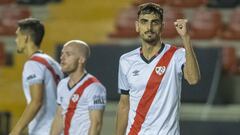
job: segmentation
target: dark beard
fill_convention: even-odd
[[[153,45],[157,44],[157,43],[160,39],[160,37],[155,35],[155,38],[149,38],[148,35],[146,39],[145,36],[146,35],[142,35],[142,39],[147,43],[151,45]],[[155,34],[157,34],[151,31],[147,31],[143,34],[148,34],[148,33]]]
[[[24,50],[18,50],[17,48],[17,53],[21,54],[23,51]]]
[[[157,37],[155,38],[142,38],[145,42],[151,45],[156,45],[160,39],[161,38]]]

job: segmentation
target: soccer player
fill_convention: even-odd
[[[85,70],[85,66],[88,58],[90,55],[90,49],[88,45],[84,42],[79,40],[71,40],[65,44],[62,50],[61,59],[61,63],[62,71],[69,76],[61,81],[58,86],[58,95],[57,100],[58,104],[56,115],[52,126],[51,135],[59,135],[63,130],[65,135],[99,135],[101,130],[102,122],[103,115],[106,102],[106,91],[104,86],[92,75]]]
[[[56,109],[56,101],[57,85],[60,80],[63,76],[60,66],[55,60],[48,55],[44,53],[40,50],[41,42],[44,36],[44,26],[38,19],[30,18],[18,21],[18,27],[16,32],[16,36],[17,52],[25,54],[29,58],[24,65],[22,80],[24,92],[27,101],[27,105],[21,117],[18,121],[15,127],[11,131],[10,135],[20,135],[26,126],[28,126],[29,135],[49,135],[51,126],[54,116]]]
[[[138,17],[136,21],[136,30],[139,34],[141,39],[141,47],[122,55],[119,62],[119,78],[118,82],[119,91],[121,94],[118,109],[117,116],[116,135],[179,135],[179,113],[182,76],[192,85],[197,83],[200,79],[200,73],[196,57],[195,56],[194,51],[190,42],[190,38],[187,27],[187,19],[180,19],[176,20],[175,25],[177,31],[183,41],[184,48],[178,48],[172,45],[163,42],[161,36],[164,25],[163,20],[163,10],[158,4],[150,3],[146,3],[139,6]]]

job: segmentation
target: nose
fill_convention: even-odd
[[[152,25],[153,24],[149,23],[147,25],[147,30],[150,31],[152,30]]]
[[[61,54],[60,59],[62,62],[64,59],[64,54]]]

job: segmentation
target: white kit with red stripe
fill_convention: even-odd
[[[56,61],[46,54],[38,52],[39,53],[34,53],[30,59],[24,64],[24,67],[22,77],[24,93],[28,104],[30,103],[31,99],[30,90],[30,86],[34,84],[44,84],[43,98],[43,102],[42,106],[35,117],[34,118],[30,123],[28,126],[29,134],[30,135],[49,135],[52,121],[54,117],[56,109],[56,102],[57,84],[60,79],[63,78],[63,74],[61,70],[60,66]]]
[[[68,85],[69,80],[70,78],[68,77],[60,81],[59,85],[58,86],[58,96],[57,101],[60,106],[61,104],[61,106],[63,110],[62,114],[64,118],[64,135],[88,135],[88,131],[90,127],[89,111],[94,110],[101,110],[105,108],[106,100],[106,90],[104,86],[92,75],[88,73],[85,73],[83,77],[80,79],[78,83],[71,88]]]
[[[162,47],[159,51],[153,58],[149,60],[145,59],[141,51],[141,48],[138,48],[132,51],[121,56],[119,63],[119,78],[118,82],[119,92],[122,94],[129,94],[130,102],[130,108],[128,116],[128,124],[126,132],[126,135],[180,135],[179,122],[179,113],[181,90],[182,74],[183,76],[182,68],[186,60],[185,57],[185,48],[177,48],[168,44],[162,44]]]

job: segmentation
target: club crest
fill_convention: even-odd
[[[165,73],[166,67],[164,66],[158,66],[160,67],[156,67],[155,70],[156,74],[161,75],[163,75]]]
[[[79,95],[78,94],[74,94],[71,99],[74,103],[75,102],[78,101],[79,97]]]

